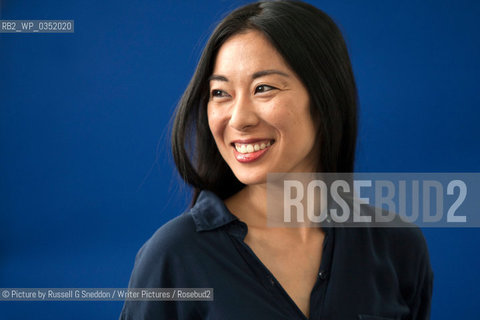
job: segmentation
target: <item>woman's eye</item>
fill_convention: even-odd
[[[216,89],[215,89],[211,91],[211,96],[214,97],[227,97],[228,95],[225,91]]]
[[[276,89],[277,88],[267,85],[260,85],[255,88],[255,93],[261,93],[269,91]]]

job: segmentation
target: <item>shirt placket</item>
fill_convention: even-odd
[[[323,320],[322,314],[323,314],[325,300],[327,293],[328,283],[330,276],[331,265],[333,250],[334,235],[333,228],[323,229],[326,230],[326,235],[324,241],[322,255],[322,259],[317,278],[316,282],[312,290],[310,301],[310,320]]]
[[[311,319],[320,319],[321,309],[326,292],[328,277],[328,267],[330,263],[331,245],[332,237],[327,233],[324,241],[321,266],[320,267],[316,282],[312,291],[311,298],[310,317],[307,318],[288,294],[270,271],[256,255],[253,251],[244,241],[247,231],[247,226],[242,222],[236,221],[235,226],[230,229],[230,234],[234,236],[237,242],[240,246],[246,258],[245,260],[254,268],[255,272],[265,288],[275,297],[278,297],[285,304],[279,304],[282,308],[288,305],[288,314],[294,319],[304,320]],[[315,307],[311,308],[314,303]]]

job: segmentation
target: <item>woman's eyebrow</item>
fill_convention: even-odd
[[[208,79],[208,81],[210,81],[214,80],[228,82],[228,80],[225,76],[217,75],[211,75]]]
[[[285,77],[289,77],[289,75],[288,74],[278,70],[270,69],[272,70],[264,70],[256,72],[252,75],[252,79],[255,79],[264,76],[275,74],[280,75]],[[213,80],[227,82],[229,81],[227,77],[220,75],[214,75],[216,74],[212,75],[208,78],[208,82]]]
[[[252,79],[255,79],[264,76],[274,74],[280,75],[285,77],[289,77],[289,75],[281,71],[273,69],[269,70],[264,70],[256,72],[252,75]]]

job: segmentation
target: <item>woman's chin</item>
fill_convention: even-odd
[[[236,174],[237,179],[242,183],[248,186],[258,185],[262,184],[266,184],[267,180],[267,175],[268,174],[265,173],[261,174]]]

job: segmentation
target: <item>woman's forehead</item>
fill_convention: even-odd
[[[281,55],[265,36],[260,31],[252,30],[247,32],[234,35],[225,41],[225,42],[220,48],[215,59],[213,74],[227,74],[248,76],[252,76],[253,74],[262,70],[278,70],[284,73],[290,73],[291,71],[289,67]]]

